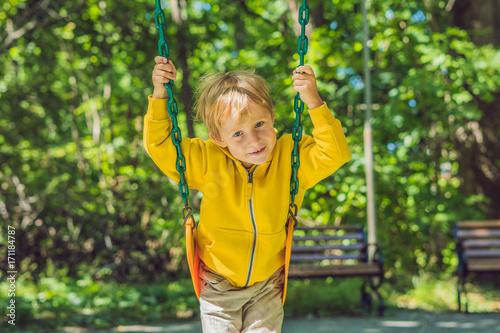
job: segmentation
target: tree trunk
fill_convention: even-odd
[[[181,93],[181,100],[183,104],[186,115],[186,123],[188,131],[188,137],[193,138],[195,135],[193,117],[191,113],[191,102],[193,97],[192,88],[189,82],[190,72],[187,61],[188,55],[188,49],[186,44],[189,39],[188,33],[189,29],[188,25],[189,21],[185,10],[186,2],[184,1],[171,0],[172,14],[173,21],[177,24],[177,40],[179,51],[177,64],[182,70],[183,75]]]
[[[451,11],[453,15],[452,24],[468,31],[475,44],[479,46],[491,43],[497,47],[500,43],[500,20],[498,20],[498,15],[500,12],[500,0],[484,0],[480,1],[468,0],[461,0],[455,2]]]
[[[487,101],[477,98],[475,102],[482,113],[482,118],[476,123],[471,121],[466,128],[464,135],[456,137],[459,153],[460,175],[463,179],[464,189],[469,193],[483,194],[492,200],[487,207],[487,218],[500,218],[500,181],[500,145],[498,138],[500,130],[500,91],[493,92],[493,101]],[[452,15],[452,24],[467,31],[474,43],[478,46],[492,44],[497,48],[500,44],[500,21],[497,17],[500,10],[500,0],[485,0],[481,1],[467,0],[453,2]]]
[[[190,70],[187,61],[188,55],[188,51],[185,42],[188,38],[185,33],[188,29],[188,26],[184,21],[179,27],[177,35],[180,42],[179,49],[179,58],[180,66],[183,72],[182,84],[181,97],[185,110],[186,114],[186,123],[188,131],[188,135],[191,139],[195,137],[194,125],[193,116],[191,112],[191,102],[193,97],[192,88],[189,82]]]

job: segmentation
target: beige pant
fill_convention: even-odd
[[[200,276],[200,286],[201,290],[200,301],[200,315],[204,333],[231,333],[242,332],[263,333],[280,332],[283,320],[282,293],[284,278],[284,268],[281,268],[270,276],[267,280],[259,282],[251,286],[243,288],[235,287],[226,279],[201,263]]]

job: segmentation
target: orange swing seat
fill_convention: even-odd
[[[195,293],[198,299],[200,298],[200,280],[199,276],[200,270],[200,258],[197,244],[196,239],[196,228],[195,223],[191,215],[187,220],[185,224],[186,236],[186,255]]]

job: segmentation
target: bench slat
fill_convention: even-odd
[[[360,225],[345,225],[343,226],[327,226],[307,227],[300,227],[294,228],[294,230],[311,231],[315,230],[320,231],[334,230],[339,231],[339,230],[348,231],[362,231],[364,226]]]
[[[463,254],[465,259],[474,258],[499,258],[500,261],[500,250],[465,250]]]
[[[324,254],[314,254],[308,255],[292,254],[290,259],[292,262],[303,261],[313,261],[334,260],[359,260],[361,255],[357,254],[348,254],[336,255],[330,254],[332,255]]]
[[[485,221],[463,221],[459,222],[456,224],[459,229],[470,228],[474,228],[472,229],[479,228],[500,228],[500,220],[487,220]]]
[[[466,240],[462,241],[462,247],[467,249],[472,248],[483,248],[500,247],[500,238],[499,240],[487,239],[474,239],[472,240]]]
[[[482,259],[471,258],[467,260],[467,269],[472,272],[487,272],[500,271],[500,258]]]
[[[340,276],[375,276],[380,274],[381,270],[377,263],[359,263],[355,265],[339,265],[329,266],[307,265],[291,265],[289,271],[289,278],[317,277]]]
[[[364,235],[362,234],[347,234],[343,235],[329,235],[307,236],[295,236],[294,234],[293,242],[295,243],[303,241],[334,241],[350,239],[355,240],[364,240]]]
[[[473,229],[469,230],[458,230],[457,232],[457,236],[459,240],[474,238],[500,238],[500,229],[496,230],[488,229]]]
[[[323,245],[301,246],[292,246],[292,253],[304,253],[317,252],[329,250],[355,251],[359,251],[363,250],[366,246],[365,244],[343,245],[337,244],[339,245]]]

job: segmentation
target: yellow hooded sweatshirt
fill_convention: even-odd
[[[248,172],[244,166],[231,155],[226,148],[222,148],[210,139],[206,140],[183,138],[181,148],[186,160],[186,180],[189,187],[197,189],[203,194],[200,211],[200,219],[197,229],[197,239],[200,258],[207,266],[225,277],[236,287],[245,287],[266,279],[284,264],[286,233],[285,227],[289,210],[291,169],[291,155],[293,148],[293,140],[291,134],[286,134],[276,141],[276,145],[268,160],[263,164],[253,166]],[[299,190],[294,202],[300,207],[306,190],[330,175],[352,158],[339,120],[335,118],[325,104],[320,107],[308,110],[314,126],[313,137],[304,135],[299,143],[300,155],[300,166],[298,170]],[[157,166],[170,178],[178,182],[180,178],[176,166],[176,151],[170,137],[171,121],[167,111],[167,99],[154,99],[149,95],[149,103],[144,125],[144,147]]]

